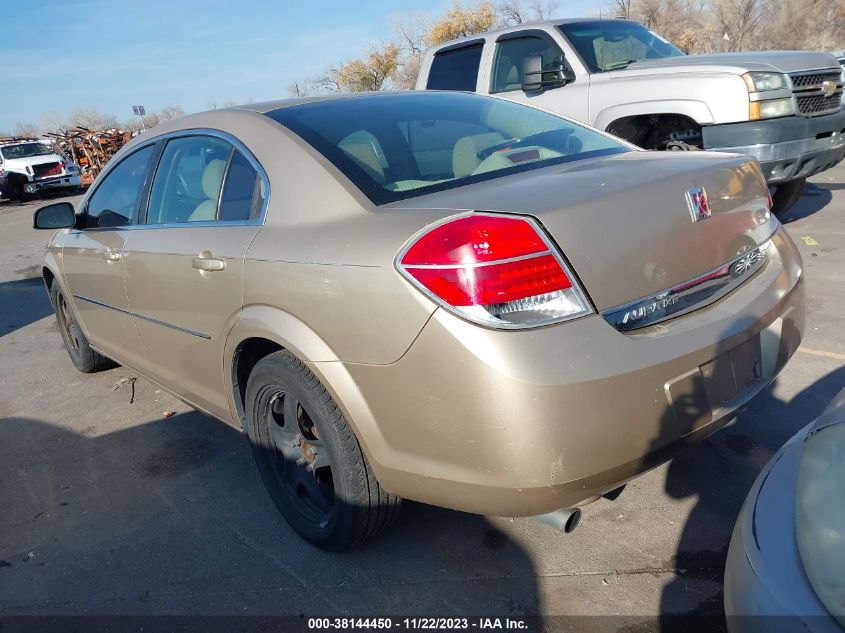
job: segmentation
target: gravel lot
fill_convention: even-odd
[[[263,488],[244,437],[225,425],[192,410],[141,378],[134,385],[134,403],[130,403],[134,374],[121,368],[90,376],[77,373],[65,353],[39,273],[42,249],[48,235],[31,230],[31,215],[38,204],[0,203],[0,575],[0,615],[135,614],[389,614],[614,615],[626,618],[589,620],[615,630],[656,631],[667,614],[721,614],[724,558],[733,524],[747,490],[766,461],[795,432],[815,417],[845,382],[845,282],[845,166],[815,177],[801,203],[783,220],[804,256],[809,314],[804,344],[773,386],[758,397],[735,424],[629,485],[619,499],[586,506],[579,529],[567,536],[533,520],[473,516],[408,502],[395,528],[364,549],[343,555],[323,554],[297,539],[279,516]]]

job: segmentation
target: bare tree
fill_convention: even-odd
[[[497,10],[500,16],[500,23],[505,26],[515,25],[524,23],[526,20],[523,14],[523,3],[518,0],[506,0],[497,4]]]
[[[181,106],[175,105],[168,105],[156,111],[150,112],[143,119],[145,129],[146,128],[151,128],[162,123],[182,117],[185,113]],[[132,129],[136,129],[137,126],[132,126]]]
[[[69,116],[69,122],[71,126],[84,128],[94,130],[102,130],[117,127],[118,125],[117,119],[112,115],[106,114],[101,112],[94,106],[87,106],[89,107],[79,108],[71,112]]]
[[[717,0],[714,4],[714,12],[717,23],[718,29],[727,34],[725,50],[740,51],[758,48],[766,38],[762,27],[770,25],[770,17],[775,14],[773,0]]]
[[[56,111],[52,111],[43,115],[41,119],[41,127],[45,133],[59,133],[68,127],[67,126],[64,116],[60,113]]]
[[[310,95],[309,87],[308,86],[309,82],[307,80],[302,82],[295,82],[291,84],[287,87],[287,91],[290,97],[297,98],[305,97]]]
[[[35,138],[41,135],[41,131],[38,125],[31,123],[17,123],[14,130],[14,136],[18,137]]]
[[[180,106],[171,104],[161,108],[158,112],[160,118],[162,122],[177,119],[185,115],[184,109]]]
[[[559,3],[557,0],[504,0],[496,6],[499,16],[499,23],[504,26],[508,26],[525,23],[530,21],[547,20],[552,18],[558,9]]]
[[[632,0],[613,0],[612,7],[612,12],[615,17],[625,19],[632,19],[633,16],[632,11]]]
[[[394,85],[400,89],[414,89],[420,67],[423,52],[428,45],[428,36],[431,26],[426,16],[420,13],[413,12],[391,16],[390,21],[391,27],[398,37],[399,56],[396,70],[393,77]]]

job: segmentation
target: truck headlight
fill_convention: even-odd
[[[786,77],[783,73],[758,72],[751,72],[743,75],[743,79],[748,87],[749,92],[761,92],[785,89],[788,88]]]
[[[779,99],[763,101],[750,102],[749,107],[749,116],[750,120],[758,120],[768,118],[790,116],[795,113],[792,97],[791,98]]]

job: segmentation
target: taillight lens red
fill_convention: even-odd
[[[504,215],[472,214],[442,224],[423,234],[405,250],[398,262],[398,268],[408,279],[440,303],[472,321],[505,328],[529,327],[577,317],[592,312],[583,293],[574,282],[562,259],[536,223],[528,218]]]

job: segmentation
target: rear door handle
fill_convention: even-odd
[[[208,272],[221,271],[225,269],[226,263],[224,259],[216,258],[206,251],[205,251],[195,258],[194,258],[192,264],[194,268],[204,272]]]
[[[107,250],[103,255],[104,259],[111,262],[115,262],[121,260],[121,253],[116,251],[111,250]]]

